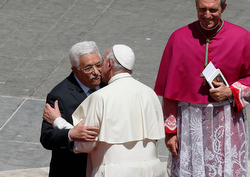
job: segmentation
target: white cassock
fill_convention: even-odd
[[[122,73],[114,76],[110,80],[108,86],[105,87],[95,92],[82,102],[72,115],[74,125],[78,124],[83,119],[86,117],[84,124],[86,126],[96,126],[100,127],[98,141],[94,142],[75,142],[74,152],[89,152],[89,158],[88,165],[89,172],[88,176],[125,177],[131,176],[140,177],[157,177],[166,176],[166,172],[157,156],[156,141],[165,137],[164,128],[164,120],[161,105],[157,96],[153,90],[147,86],[132,78],[130,74],[126,73]]]

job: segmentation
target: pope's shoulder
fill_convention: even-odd
[[[95,96],[96,97],[103,97],[107,96],[107,93],[116,94],[121,94],[121,92],[128,90],[134,89],[137,90],[137,89],[142,90],[149,92],[155,93],[153,89],[140,81],[132,77],[127,78],[123,79],[123,82],[114,82],[102,88],[97,92],[93,93]]]

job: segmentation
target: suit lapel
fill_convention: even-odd
[[[72,91],[72,93],[71,93],[74,98],[79,102],[79,104],[84,100],[86,99],[87,95],[82,91],[83,92]]]
[[[71,93],[74,98],[79,102],[79,104],[85,99],[86,99],[87,96],[81,88],[75,78],[73,72],[72,72],[69,77],[69,81],[70,81],[68,85],[69,89],[70,91],[71,89]]]

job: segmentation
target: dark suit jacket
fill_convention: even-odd
[[[68,135],[69,129],[64,129],[60,130],[58,129],[54,129],[52,125],[44,121],[43,120],[41,132],[40,141],[44,148],[49,149],[47,150],[52,150],[52,155],[50,164],[50,168],[49,177],[67,177],[71,176],[78,177],[84,177],[86,173],[87,154],[85,153],[76,154],[72,152],[70,147],[73,143],[69,143]],[[47,96],[46,102],[50,104],[54,108],[54,101],[58,100],[60,110],[62,117],[68,121],[69,123],[73,124],[72,118],[72,114],[75,110],[80,104],[87,96],[81,88],[74,77],[73,72],[69,76],[51,90],[51,91]]]

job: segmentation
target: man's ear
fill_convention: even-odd
[[[71,66],[71,69],[76,76],[77,74],[77,67]]]
[[[226,2],[224,6],[222,9],[222,14],[226,8],[227,4]]]
[[[114,64],[112,60],[109,60],[108,63],[108,70],[111,70],[113,68]]]

